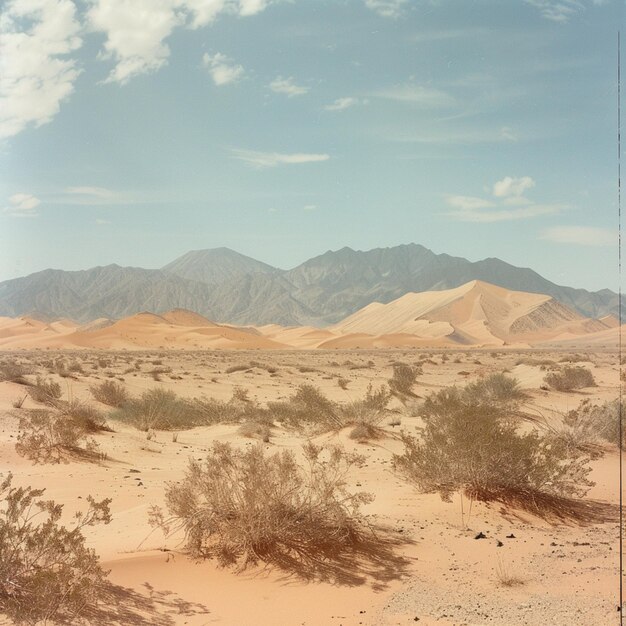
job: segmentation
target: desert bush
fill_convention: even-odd
[[[60,415],[65,418],[74,422],[80,428],[86,432],[97,432],[110,429],[107,425],[105,417],[102,412],[93,406],[80,400],[73,399],[68,402],[58,402],[54,405],[60,411]]]
[[[198,420],[196,412],[192,408],[190,402],[180,398],[172,391],[159,388],[153,388],[142,393],[140,397],[129,400],[112,413],[112,418],[132,425],[143,432],[151,429],[168,430],[185,430],[201,424]]]
[[[421,374],[423,370],[418,366],[412,366],[402,363],[395,363],[393,366],[393,376],[388,382],[389,387],[393,394],[404,396],[411,396],[415,397],[412,388],[416,381],[417,376]]]
[[[501,373],[496,373],[475,382],[467,384],[463,390],[469,400],[475,400],[483,403],[488,403],[502,405],[517,403],[527,398],[527,394],[519,387],[519,382],[516,378],[509,377]]]
[[[125,387],[121,384],[114,381],[105,381],[97,385],[89,387],[89,389],[95,400],[112,407],[119,408],[129,400],[129,394]]]
[[[92,439],[88,438],[88,432],[82,423],[66,415],[45,409],[27,410],[19,419],[19,431],[15,448],[20,455],[36,463],[59,463],[73,457],[80,457],[92,459],[97,458],[98,444]]]
[[[100,567],[96,553],[86,547],[83,528],[97,524],[110,522],[109,499],[97,503],[91,496],[87,497],[88,509],[75,516],[74,526],[71,530],[59,524],[63,506],[42,499],[45,490],[28,487],[16,488],[11,486],[12,478],[10,473],[0,484],[0,613],[4,614],[15,624],[57,623],[62,624],[74,623],[89,607],[97,603],[104,593],[106,572]]]
[[[286,563],[298,562],[302,559],[338,556],[358,543],[366,526],[359,507],[372,499],[368,494],[347,492],[346,475],[352,465],[361,463],[363,459],[334,448],[327,451],[310,443],[304,446],[305,466],[300,466],[291,450],[265,455],[260,445],[240,451],[225,443],[215,442],[203,463],[191,461],[182,483],[169,483],[166,493],[167,518],[162,510],[152,507],[151,522],[169,532],[178,528],[184,531],[187,549],[194,557],[215,558],[223,565],[239,564],[241,568],[259,561]]]
[[[0,382],[6,381],[24,385],[30,385],[30,382],[24,377],[32,372],[32,369],[21,364],[11,361],[2,361],[0,364]]]
[[[268,402],[268,409],[274,419],[282,422],[285,427],[304,430],[326,431],[341,428],[346,424],[341,416],[337,405],[323,395],[318,388],[308,384],[298,386],[297,392],[284,402]]]
[[[349,382],[349,380],[341,377],[337,379],[337,383],[340,388],[344,390],[346,390],[348,386]]]
[[[518,420],[511,417],[511,405],[497,401],[487,395],[479,397],[474,386],[470,385],[464,389],[448,388],[428,397],[421,408],[420,414],[424,423],[418,437],[402,434],[406,452],[401,455],[395,455],[393,460],[395,468],[424,492],[438,492],[444,500],[449,500],[453,492],[459,491],[471,498],[484,501],[516,502],[520,506],[531,508],[541,496],[560,497],[583,496],[591,484],[586,478],[589,472],[588,457],[539,432],[536,428],[520,432]]]
[[[620,404],[618,399],[606,402],[601,405],[595,405],[585,398],[577,408],[568,412],[564,417],[562,427],[548,429],[552,436],[563,441],[564,444],[587,453],[595,457],[603,455],[605,444],[620,445],[620,418],[622,425],[622,448],[626,443],[626,408],[622,407],[620,412]]]
[[[338,407],[338,412],[343,425],[353,425],[354,427],[349,436],[360,441],[379,438],[385,434],[380,425],[388,415],[387,406],[391,398],[391,393],[384,384],[376,390],[370,382],[363,398]]]
[[[547,373],[544,380],[549,386],[558,391],[562,391],[566,392],[587,387],[596,386],[595,380],[591,371],[583,367],[577,366],[566,366],[560,371]]]
[[[62,392],[60,385],[54,381],[49,381],[37,375],[36,384],[29,388],[29,393],[35,402],[51,405],[61,398]]]
[[[242,436],[250,438],[256,438],[268,443],[270,440],[271,432],[269,426],[263,423],[250,421],[251,422],[246,422],[239,427],[238,432]]]

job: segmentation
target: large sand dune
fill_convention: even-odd
[[[216,323],[192,311],[177,309],[161,314],[144,312],[116,321],[100,319],[81,326],[70,320],[44,321],[30,317],[0,318],[0,349],[40,348],[57,349],[127,349],[132,350],[152,348],[189,349],[354,349],[418,347],[502,346],[506,345],[520,347],[560,342],[613,346],[617,344],[619,321],[611,315],[598,320],[585,318],[547,295],[512,291],[480,281],[471,281],[455,289],[406,294],[390,303],[372,303],[329,328],[287,327],[273,324],[256,327],[239,327]]]

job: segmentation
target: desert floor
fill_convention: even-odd
[[[94,436],[107,458],[97,463],[77,462],[37,465],[15,453],[19,411],[39,406],[29,396],[20,410],[12,404],[26,393],[26,387],[12,382],[0,382],[0,476],[12,471],[15,484],[46,488],[46,497],[63,504],[67,520],[84,505],[86,495],[112,498],[112,523],[85,530],[89,545],[96,550],[116,587],[116,597],[90,618],[90,623],[126,625],[221,624],[244,626],[442,624],[540,625],[547,624],[579,625],[618,624],[619,579],[618,452],[616,447],[594,462],[591,478],[596,483],[575,516],[547,520],[497,504],[474,503],[468,520],[468,502],[457,495],[447,504],[436,494],[422,494],[391,470],[391,456],[403,449],[396,435],[402,429],[413,430],[420,420],[396,398],[390,405],[401,424],[384,426],[388,436],[368,443],[351,440],[348,429],[318,436],[315,440],[338,442],[367,456],[367,463],[350,476],[350,488],[371,492],[376,498],[364,508],[371,522],[379,529],[379,541],[352,559],[319,568],[312,580],[309,572],[256,567],[239,573],[210,562],[196,562],[185,556],[180,537],[167,537],[147,524],[150,506],[163,503],[165,484],[181,479],[190,457],[200,459],[214,440],[228,441],[238,446],[258,445],[258,441],[239,435],[237,423],[180,431],[175,442],[171,432],[157,431],[149,441],[145,433],[116,421],[109,422],[114,431]],[[554,421],[587,398],[598,403],[616,398],[619,392],[619,360],[613,351],[589,353],[578,363],[592,370],[598,386],[571,393],[542,389],[545,372],[538,363],[545,358],[559,362],[573,352],[380,350],[362,351],[243,351],[59,352],[35,350],[0,354],[0,359],[32,364],[37,371],[61,383],[65,396],[94,402],[88,387],[108,379],[122,379],[132,396],[159,385],[186,397],[207,396],[227,400],[238,386],[259,402],[288,398],[303,382],[317,386],[332,400],[345,403],[363,396],[369,383],[380,386],[391,377],[393,361],[422,362],[423,371],[414,390],[420,396],[492,373],[507,371],[530,394],[524,409]],[[304,439],[276,426],[269,442],[260,444],[270,450],[299,448]],[[50,372],[50,362],[58,357],[83,368],[64,379]],[[500,584],[503,570],[518,579],[520,584],[509,588]],[[475,540],[478,531],[487,538]]]

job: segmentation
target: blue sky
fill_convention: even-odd
[[[433,250],[476,260],[490,256],[533,269],[557,283],[590,289],[617,288],[616,38],[624,7],[622,0],[224,0],[8,0],[0,7],[0,281],[47,268],[80,269],[111,263],[158,268],[191,249],[225,246],[286,269],[324,251],[348,246],[361,250],[417,242]]]

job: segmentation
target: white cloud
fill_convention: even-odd
[[[241,149],[232,149],[233,158],[241,160],[249,164],[259,168],[266,168],[286,164],[300,164],[327,161],[331,157],[327,154],[321,154],[299,153],[286,154],[271,152],[264,152]]]
[[[591,0],[591,2],[580,0],[526,0],[527,3],[537,8],[543,17],[554,22],[563,23],[567,22],[572,18],[586,9],[589,4],[596,6],[600,6],[607,4],[607,0]]]
[[[93,0],[86,16],[91,30],[104,33],[106,37],[102,58],[115,60],[115,66],[105,81],[125,84],[135,76],[156,71],[166,64],[171,51],[165,41],[177,27],[199,28],[212,23],[222,14],[238,15],[243,17],[255,15],[268,7],[272,0]]]
[[[504,179],[495,183],[492,187],[492,193],[496,200],[470,196],[454,195],[446,195],[446,203],[455,210],[448,213],[448,215],[460,221],[479,223],[486,223],[527,219],[547,215],[558,214],[568,207],[563,204],[542,204],[536,203],[523,196],[524,191],[535,186],[533,179],[529,177],[515,178],[506,176]]]
[[[617,245],[618,238],[617,232],[605,228],[574,226],[561,226],[545,229],[540,235],[540,239],[546,240],[559,243],[565,243],[588,246],[608,246]]]
[[[103,219],[99,218],[96,218],[95,223],[98,225],[107,225],[112,223],[108,220]]]
[[[23,193],[16,193],[9,197],[9,205],[5,207],[4,212],[14,216],[27,217],[32,217],[37,215],[36,208],[40,205],[41,201],[36,197],[31,194]]]
[[[270,89],[276,93],[286,94],[288,97],[292,97],[308,93],[311,90],[307,87],[297,85],[292,77],[286,78],[279,76],[270,83]]]
[[[404,6],[407,4],[408,0],[365,0],[365,5],[370,9],[376,12],[383,17],[397,18],[402,14]]]
[[[74,187],[67,187],[64,192],[73,195],[91,196],[97,198],[104,199],[111,198],[115,195],[114,192],[108,189],[100,187],[86,186],[78,186]]]
[[[460,221],[479,223],[488,223],[526,219],[546,215],[553,215],[562,212],[566,207],[565,205],[549,204],[544,205],[538,204],[534,204],[521,208],[511,209],[495,208],[491,210],[462,210],[450,212],[449,215]]]
[[[328,111],[342,111],[352,107],[361,103],[361,102],[358,98],[350,97],[343,97],[337,99],[333,102],[325,106],[324,109]]]
[[[523,195],[525,191],[534,187],[536,182],[530,177],[526,176],[518,178],[508,176],[493,185],[493,195],[500,198],[513,197],[518,197]]]
[[[67,57],[80,47],[82,42],[78,34],[80,29],[74,3],[69,0],[12,0],[5,5],[0,16],[0,139],[15,136],[30,125],[37,127],[50,121],[59,111],[61,103],[73,92],[74,83],[80,72],[74,59]]]
[[[175,27],[183,24],[184,16],[176,10],[179,3],[175,0],[97,0],[91,7],[87,14],[90,26],[95,31],[106,33],[103,58],[113,58],[117,63],[105,81],[124,84],[137,75],[156,71],[166,63],[170,53],[169,47],[163,42],[172,32]]]
[[[303,210],[308,211],[313,211],[317,209],[317,205],[309,204],[310,205],[305,205],[303,208]]]
[[[377,97],[420,106],[426,108],[433,108],[448,107],[455,104],[454,98],[445,92],[435,88],[412,84],[404,84],[380,91],[374,94]]]
[[[476,197],[464,196],[460,196],[449,196],[445,199],[449,205],[462,211],[472,211],[485,208],[493,207],[494,203],[491,201]]]
[[[226,56],[220,53],[212,55],[205,53],[203,56],[203,64],[208,70],[214,82],[217,86],[221,86],[238,81],[244,74],[244,68],[240,65],[235,64]]]

